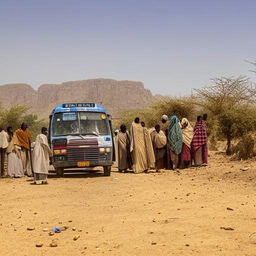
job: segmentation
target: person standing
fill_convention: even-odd
[[[5,168],[6,152],[9,142],[8,144],[8,135],[4,129],[0,128],[0,160],[1,164],[0,177],[4,177],[5,175]]]
[[[164,114],[163,116],[162,114],[161,121],[161,130],[165,133],[167,141],[166,148],[166,169],[169,170],[171,169],[170,151],[170,146],[168,142],[168,133],[169,129],[168,124],[168,116]]]
[[[144,137],[146,150],[147,162],[147,170],[150,169],[154,169],[155,167],[155,156],[153,147],[151,138],[150,133],[148,129],[145,124],[145,122],[141,122],[141,126],[143,127],[144,133]]]
[[[170,121],[170,125],[168,133],[168,141],[170,148],[170,155],[172,167],[172,168],[174,171],[177,167],[178,169],[179,161],[179,154],[181,153],[182,149],[182,132],[180,124],[180,122],[177,116],[172,116]]]
[[[132,124],[130,132],[131,140],[130,151],[132,155],[133,169],[134,173],[139,173],[147,171],[148,167],[148,166],[145,141],[144,130],[140,123],[140,120],[137,116]]]
[[[115,130],[114,133],[114,140],[113,138],[114,142],[115,157],[115,161],[113,163],[113,167],[119,168],[118,167],[118,136],[119,130]]]
[[[32,156],[34,171],[34,180],[35,184],[47,184],[47,178],[49,170],[49,160],[51,155],[52,157],[52,152],[48,144],[47,135],[47,129],[46,127],[42,127],[41,132],[36,138],[35,144],[33,152],[33,158]]]
[[[17,141],[17,138],[15,133],[13,133],[12,128],[13,127],[8,127],[7,129],[9,145],[8,144],[7,151],[8,165],[7,172],[9,177],[17,178],[22,177],[24,177],[23,167],[21,159],[21,155],[20,153],[21,149],[19,146],[15,145],[15,141]]]
[[[161,132],[160,125],[156,125],[154,131],[152,131],[151,136],[154,151],[156,163],[156,169],[157,173],[160,169],[162,169],[166,168],[166,146],[167,140],[166,136],[162,130]]]
[[[31,135],[26,123],[22,123],[21,126],[22,127],[15,132],[15,133],[17,137],[16,145],[21,147],[21,159],[22,161],[24,174],[25,174],[28,176],[32,176],[31,156]]]
[[[192,156],[194,163],[195,166],[201,166],[205,160],[204,158],[203,160],[203,150],[202,152],[203,146],[205,146],[207,144],[207,140],[206,127],[204,121],[203,121],[201,116],[199,116],[198,115],[197,120],[194,130],[194,135],[191,144],[191,150]]]
[[[117,146],[118,164],[118,168],[119,172],[126,171],[131,168],[132,165],[130,151],[130,140],[128,132],[126,126],[122,124],[120,127],[120,131],[118,132],[117,139]]]
[[[206,123],[208,116],[207,114],[203,114],[203,117],[202,117],[205,128],[206,134],[206,143],[202,145],[202,158],[203,164],[207,165],[208,163],[208,148],[207,143],[208,145],[207,140],[207,125]]]
[[[191,166],[191,144],[193,137],[193,128],[187,118],[183,118],[181,122],[182,132],[182,151],[180,155],[180,165],[179,165],[181,169],[186,168]]]

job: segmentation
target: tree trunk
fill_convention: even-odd
[[[227,139],[227,144],[226,155],[231,155],[231,125],[228,126]]]

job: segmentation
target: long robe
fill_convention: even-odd
[[[180,155],[180,168],[185,168],[190,166],[191,164],[191,144],[193,137],[193,128],[190,123],[186,118],[183,118],[181,122],[181,126],[186,125],[186,127],[184,128],[182,128],[182,138],[183,142],[182,147],[182,151]]]
[[[134,122],[133,122],[131,126],[130,137],[131,135],[131,142],[130,151],[132,155],[133,167],[134,174],[135,173],[139,173],[144,171],[148,169],[148,165],[146,148],[144,130],[140,123],[138,124]]]
[[[119,157],[118,152],[118,135],[116,135],[115,137],[114,135],[114,140],[115,154],[115,162],[114,160],[113,166],[117,168],[118,166],[118,161]]]
[[[32,176],[32,172],[30,154],[30,149],[31,135],[29,129],[26,129],[25,131],[21,129],[19,129],[15,132],[16,136],[15,145],[20,146],[21,148],[21,158],[23,166],[23,170],[26,175],[31,176]]]
[[[117,142],[118,160],[118,169],[121,170],[125,170],[129,168],[131,168],[131,162],[129,148],[130,150],[130,141],[128,132],[123,133],[123,132],[120,131],[117,136]]]
[[[43,134],[39,134],[36,139],[35,144],[35,146],[33,152],[33,163],[34,173],[39,174],[48,174],[49,168],[49,159],[51,152],[46,135]]]
[[[158,132],[154,131],[151,134],[151,136],[154,152],[155,153],[156,167],[157,170],[166,168],[166,152],[167,154],[166,146],[167,140],[166,136],[163,131]]]
[[[145,126],[144,128],[144,134],[146,150],[147,160],[147,169],[151,169],[155,168],[155,156],[153,147],[151,137],[149,131]]]
[[[18,146],[14,145],[14,143],[16,139],[16,134],[13,134],[15,135],[11,138],[9,138],[10,141],[8,146],[7,149],[7,157],[8,161],[7,172],[10,177],[24,177],[23,165],[22,164],[20,152],[21,148]]]
[[[170,151],[170,157],[172,165],[172,169],[174,169],[178,168],[179,160],[179,154],[181,153],[182,149],[182,132],[179,120],[176,116],[172,116],[170,122],[171,120],[170,125],[168,133],[168,140]]]
[[[207,147],[207,140],[206,125],[204,121],[200,121],[196,123],[194,130],[194,135],[193,139],[191,143],[191,147],[192,157],[194,161],[195,165],[202,165],[203,163],[207,163],[208,152]]]

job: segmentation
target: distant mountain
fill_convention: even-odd
[[[94,102],[104,106],[115,118],[124,110],[138,109],[145,108],[148,104],[154,100],[154,97],[150,91],[144,88],[143,82],[125,81],[118,81],[110,79],[91,79],[89,80],[75,81],[65,82],[61,84],[44,84],[40,86],[38,90],[34,90],[29,84],[9,84],[0,86],[0,104],[5,107],[9,107],[16,104],[28,104],[31,108],[31,112],[35,113],[41,118],[47,118],[53,109],[59,104],[66,102]]]

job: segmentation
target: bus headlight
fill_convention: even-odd
[[[59,155],[61,152],[61,150],[55,150],[53,151],[54,155]]]
[[[111,148],[106,148],[105,151],[106,149],[106,153],[110,153],[111,152]]]
[[[67,154],[67,149],[61,149],[60,152],[60,154]]]
[[[67,154],[67,149],[57,149],[59,150],[55,150],[53,151],[54,155],[60,155]]]
[[[99,148],[99,152],[102,154],[106,153],[105,152],[105,148]]]

